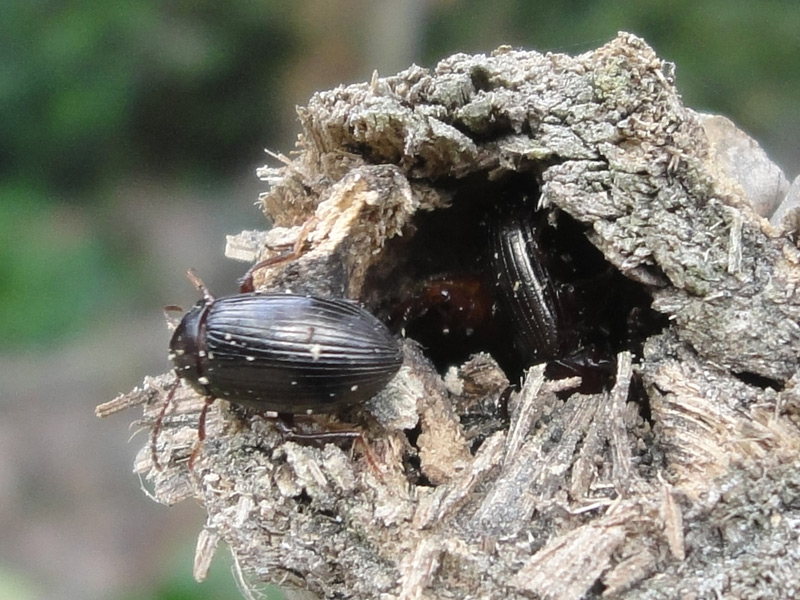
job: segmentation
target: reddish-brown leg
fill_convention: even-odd
[[[364,455],[370,466],[376,473],[380,473],[375,455],[362,432],[354,430],[342,430],[311,432],[302,432],[295,430],[294,417],[290,414],[279,413],[276,422],[276,428],[286,440],[310,443],[320,446],[329,443],[340,443],[346,440],[352,441],[353,444],[360,442],[364,449]]]
[[[198,426],[198,439],[193,449],[189,459],[188,466],[189,470],[193,470],[194,463],[202,448],[206,435],[206,422],[208,409],[215,399],[211,396],[207,396],[199,417]]]
[[[158,458],[157,449],[157,440],[163,425],[163,420],[167,410],[171,404],[177,389],[180,384],[180,379],[176,379],[169,390],[167,397],[162,406],[151,430],[150,444],[151,454],[151,460],[156,470],[161,471],[163,470]]]
[[[243,277],[239,279],[240,293],[250,293],[255,290],[254,286],[253,277],[255,272],[261,269],[297,259],[302,253],[308,235],[316,222],[316,218],[312,217],[305,222],[291,250],[282,254],[260,261],[250,267]]]

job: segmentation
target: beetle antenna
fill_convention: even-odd
[[[208,290],[203,282],[194,270],[195,269],[189,268],[186,273],[187,277],[203,295],[205,301],[209,303],[213,302],[215,298]]]

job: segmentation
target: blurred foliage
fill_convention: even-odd
[[[86,192],[139,169],[181,176],[198,169],[208,176],[230,175],[275,133],[276,123],[268,118],[281,98],[276,90],[282,66],[291,50],[291,33],[266,3],[221,3],[209,0],[174,2],[98,3],[89,1],[6,0],[0,27],[0,54],[3,58],[0,83],[0,176],[15,176],[70,195],[70,199],[96,199]]]
[[[22,573],[16,572],[10,569],[5,565],[0,564],[0,598],[4,598],[18,600],[32,600],[42,597],[41,592],[37,587],[36,583]]]
[[[229,551],[223,545],[217,550],[206,578],[203,582],[199,583],[194,579],[188,567],[194,555],[194,546],[187,546],[175,552],[174,564],[168,564],[167,576],[153,588],[144,590],[140,593],[128,594],[123,600],[202,600],[211,599],[220,600],[225,599],[236,600],[242,596],[233,575],[233,563]],[[255,596],[268,600],[285,600],[285,595],[278,586],[268,585],[257,589]]]
[[[280,101],[281,70],[292,50],[292,32],[270,3],[221,3],[214,1],[99,3],[89,1],[6,0],[0,25],[0,249],[0,338],[8,348],[34,343],[48,345],[117,309],[129,309],[141,295],[125,293],[148,285],[137,276],[134,241],[100,221],[112,190],[139,177],[188,180],[193,184],[241,176],[261,158],[261,150],[279,129],[279,122],[269,118]]]
[[[53,203],[30,182],[15,183],[0,183],[0,242],[0,337],[9,346],[38,341],[44,344],[60,337],[78,327],[87,325],[102,303],[118,301],[126,286],[114,265],[117,260],[96,234],[82,212],[67,205]]]

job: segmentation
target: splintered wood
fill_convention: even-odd
[[[197,422],[204,400],[186,386],[179,389],[153,444],[164,470],[155,470],[149,440],[135,462],[159,502],[169,504],[194,496],[209,513],[198,547],[196,576],[202,580],[218,540],[227,544],[241,573],[254,586],[270,581],[321,598],[549,598],[790,598],[800,593],[800,428],[800,290],[800,253],[793,242],[796,209],[781,210],[781,229],[766,220],[789,189],[786,180],[755,143],[731,124],[685,108],[676,90],[674,69],[634,35],[622,34],[597,50],[575,57],[501,48],[490,55],[454,55],[430,69],[412,67],[399,74],[316,94],[299,112],[302,128],[296,156],[259,172],[270,187],[260,200],[274,227],[267,235],[249,231],[228,240],[232,258],[263,259],[301,244],[301,257],[256,274],[259,289],[358,298],[371,308],[381,307],[381,282],[392,282],[425,215],[458,208],[461,198],[514,176],[528,177],[539,193],[539,206],[570,216],[612,267],[647,291],[665,322],[636,348],[616,351],[616,373],[601,392],[583,392],[580,378],[552,380],[541,365],[531,365],[515,391],[493,357],[483,353],[437,372],[420,346],[403,339],[405,362],[395,380],[365,407],[343,417],[363,430],[369,448],[287,442],[262,415],[242,415],[218,400],[209,409],[206,442],[197,450]],[[99,414],[142,404],[142,427],[152,427],[173,377],[169,374],[97,410]],[[314,426],[344,426],[325,415]]]

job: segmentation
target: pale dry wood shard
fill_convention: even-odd
[[[313,447],[285,441],[268,420],[214,402],[208,414],[208,434],[191,472],[186,465],[197,444],[197,421],[204,400],[182,386],[166,414],[155,448],[165,470],[154,470],[148,443],[134,465],[150,482],[158,501],[169,504],[194,496],[209,513],[199,546],[197,574],[202,577],[217,539],[226,543],[249,582],[273,582],[323,598],[599,598],[652,599],[685,597],[790,598],[800,589],[800,469],[796,468],[800,442],[800,254],[792,239],[795,208],[781,209],[780,224],[766,220],[788,190],[785,178],[751,139],[728,123],[684,108],[676,89],[674,69],[636,36],[622,34],[595,51],[573,57],[500,48],[491,55],[454,55],[428,70],[417,66],[395,75],[316,94],[299,112],[302,128],[296,157],[258,172],[270,187],[260,200],[275,228],[265,235],[246,232],[229,240],[230,256],[255,260],[279,254],[306,235],[301,257],[256,274],[260,288],[359,298],[370,307],[379,305],[386,280],[404,276],[401,267],[425,216],[460,207],[470,190],[491,195],[509,177],[521,177],[540,193],[540,206],[565,213],[585,227],[585,234],[611,265],[654,296],[654,307],[669,320],[638,349],[619,350],[615,385],[600,393],[582,394],[576,380],[549,381],[540,365],[529,369],[520,392],[504,394],[509,382],[491,356],[479,355],[441,376],[414,342],[405,342],[406,360],[395,381],[363,410],[347,416],[364,429],[376,465],[359,448]],[[100,408],[98,415],[141,403],[144,425],[152,426],[172,375]]]

